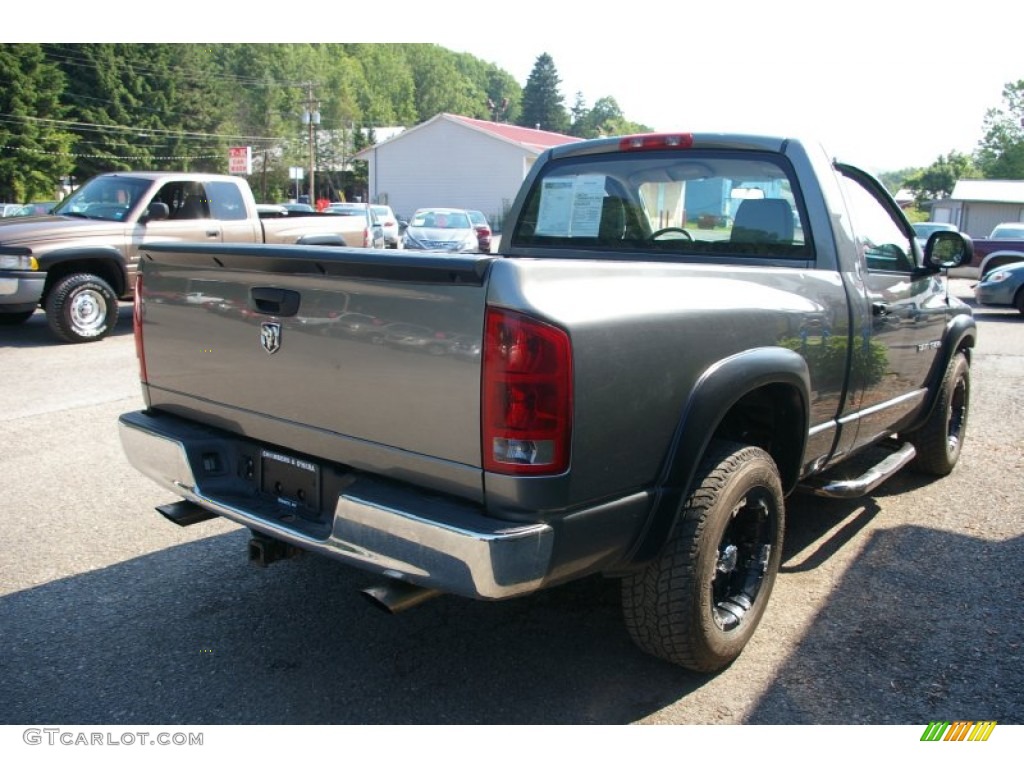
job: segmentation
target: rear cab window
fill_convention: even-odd
[[[800,195],[786,157],[769,152],[726,150],[688,150],[635,153],[615,152],[557,159],[548,162],[532,185],[512,237],[512,247],[571,251],[592,251],[611,254],[615,258],[660,259],[695,256],[725,256],[759,260],[813,260],[813,253]],[[580,255],[593,259],[597,254],[588,252]]]

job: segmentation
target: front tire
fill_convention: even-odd
[[[968,419],[970,396],[970,367],[964,352],[958,352],[951,358],[943,378],[938,398],[928,419],[920,429],[907,435],[906,439],[913,444],[917,452],[912,467],[923,473],[941,477],[950,474],[957,463],[962,450]]]
[[[779,568],[784,530],[784,500],[778,470],[770,455],[760,448],[722,441],[713,443],[701,464],[692,494],[684,503],[674,531],[661,556],[639,572],[622,579],[622,599],[625,624],[635,644],[648,653],[697,672],[717,672],[735,661],[753,634],[764,613]]]
[[[96,275],[77,273],[60,278],[49,292],[45,302],[45,310],[51,330],[63,341],[70,343],[78,343],[98,341],[111,333],[117,321],[117,297],[108,283]]]

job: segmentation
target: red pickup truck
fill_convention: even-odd
[[[997,225],[992,231],[988,238],[979,238],[974,240],[974,263],[979,264],[979,276],[983,278],[986,274],[1006,265],[1024,260],[1024,222],[1008,222]]]

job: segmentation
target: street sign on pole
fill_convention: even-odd
[[[294,180],[295,182],[295,190],[296,200],[298,200],[299,194],[299,183],[304,177],[304,171],[303,167],[291,166],[293,167],[289,167],[289,179]]]
[[[252,171],[252,166],[251,147],[246,146],[244,147],[233,147],[229,148],[229,174],[249,175]]]

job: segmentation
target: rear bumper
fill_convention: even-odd
[[[209,511],[277,539],[369,571],[454,594],[477,599],[501,599],[531,592],[543,587],[552,567],[555,535],[547,523],[516,524],[484,517],[475,505],[353,472],[333,499],[333,517],[320,535],[290,522],[288,510],[253,501],[252,491],[239,491],[235,479],[208,477],[203,458],[221,452],[226,456],[234,455],[230,438],[173,417],[134,412],[120,416],[119,428],[122,445],[131,465],[163,487]]]

